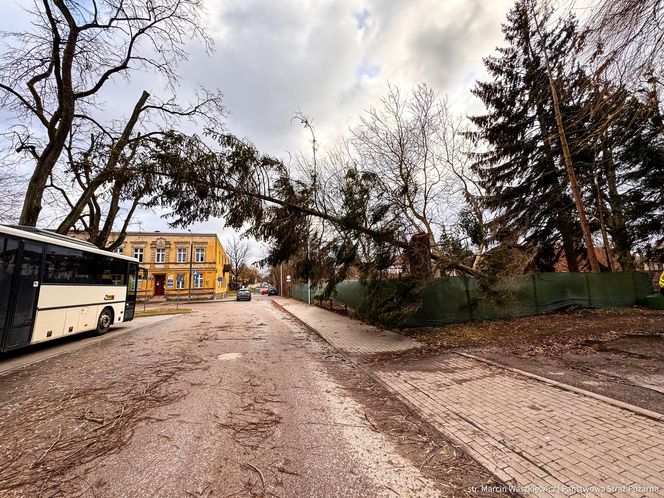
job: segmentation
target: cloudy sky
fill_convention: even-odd
[[[208,55],[198,43],[189,47],[189,60],[178,70],[181,76],[178,97],[185,100],[200,85],[224,92],[228,127],[235,134],[251,139],[261,150],[288,160],[289,155],[308,148],[308,134],[290,118],[299,110],[312,117],[321,149],[334,144],[356,120],[358,115],[386,92],[388,82],[406,90],[423,81],[448,97],[455,111],[462,114],[476,112],[481,108],[468,92],[476,78],[483,78],[482,56],[491,54],[495,47],[502,44],[500,25],[513,2],[507,0],[208,0],[205,21],[215,42],[213,53]],[[159,95],[161,83],[151,75],[135,75],[129,85],[119,82],[108,88],[104,97],[110,112],[126,113],[144,86]],[[27,18],[19,7],[23,0],[0,0],[3,13],[0,29],[13,30],[25,25]],[[166,229],[166,222],[156,214],[144,212],[140,214],[143,230]],[[223,232],[223,221],[212,220],[193,229]]]
[[[183,69],[187,82],[222,88],[230,112],[229,125],[237,133],[250,137],[262,149],[282,156],[306,146],[307,135],[297,126],[290,124],[290,119],[298,109],[312,117],[322,147],[337,140],[361,112],[385,93],[388,82],[406,88],[425,82],[451,98],[459,112],[464,112],[470,104],[469,88],[476,77],[482,74],[482,57],[490,53],[501,40],[500,25],[513,0],[324,0],[320,1],[288,0],[222,0],[209,2],[209,25],[215,39],[215,53],[208,57],[198,51]]]

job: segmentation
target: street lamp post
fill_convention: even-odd
[[[311,280],[310,275],[307,280],[308,303],[309,307],[311,304]],[[307,260],[309,260],[309,228],[307,231]],[[310,273],[310,269],[309,272],[307,273]]]
[[[190,254],[189,277],[189,302],[191,302],[192,296],[192,290],[193,268],[193,234],[190,229],[186,230],[191,234],[190,249]]]

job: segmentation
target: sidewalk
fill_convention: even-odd
[[[398,353],[419,348],[418,342],[404,336],[362,324],[352,319],[289,299],[278,299],[277,303],[299,320],[318,332],[330,344],[354,359],[443,433],[501,480],[525,495],[547,496],[561,494],[592,496],[611,495],[652,496],[664,494],[664,423],[585,395],[563,389],[455,354],[399,359]],[[375,357],[376,353],[397,353]]]

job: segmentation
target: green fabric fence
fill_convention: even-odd
[[[293,285],[291,288],[291,297],[298,300],[302,301],[307,302],[308,298],[308,293],[307,284],[302,284],[298,285]],[[313,300],[314,290],[312,290],[312,298]]]
[[[521,276],[499,283],[488,293],[481,289],[476,279],[469,277],[447,277],[433,280],[422,294],[422,306],[406,323],[406,327],[432,326],[458,322],[532,315],[555,310],[572,305],[597,308],[628,307],[645,302],[645,297],[652,292],[649,274],[640,272],[618,272],[614,273],[544,273]],[[365,296],[365,288],[359,281],[344,281],[337,285],[334,300],[355,309]],[[292,297],[307,302],[307,285],[292,286]],[[322,287],[312,288],[312,296],[321,294]]]

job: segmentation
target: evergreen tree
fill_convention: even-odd
[[[551,90],[542,56],[533,40],[535,30],[526,3],[520,0],[510,12],[503,30],[508,46],[498,49],[499,56],[485,58],[484,63],[493,80],[477,83],[472,93],[483,101],[488,110],[487,114],[470,118],[479,130],[472,137],[488,144],[488,151],[478,154],[475,166],[487,195],[486,206],[496,213],[494,223],[497,234],[519,235],[521,241],[539,247],[544,254],[562,242],[570,271],[578,271],[578,249],[581,245],[579,227],[569,190],[566,172],[561,157],[560,146],[556,139],[556,123],[551,100]],[[573,49],[577,36],[577,24],[573,17],[560,22],[546,37],[550,65],[555,70],[559,89],[563,97],[573,85],[570,81],[574,74],[564,74],[568,55]],[[563,98],[563,108],[568,114],[576,111],[564,108],[573,100]]]
[[[662,106],[657,93],[653,88],[642,102],[632,99],[633,113],[626,113],[626,117],[631,116],[629,123],[617,124],[615,129],[622,132],[624,139],[616,154],[618,171],[624,171],[624,175],[618,178],[616,191],[620,187],[624,192],[625,217],[628,219],[624,237],[646,247],[652,242],[656,242],[664,237],[664,118],[662,114]]]
[[[609,262],[614,257],[622,270],[635,270],[633,252],[636,247],[645,245],[661,237],[664,233],[664,142],[661,108],[655,91],[633,93],[623,86],[617,87],[607,83],[601,86],[588,80],[581,119],[583,129],[579,136],[577,147],[583,155],[586,167],[583,171],[585,176],[584,181],[593,187],[587,191],[588,205],[593,207],[594,224],[604,238]]]

